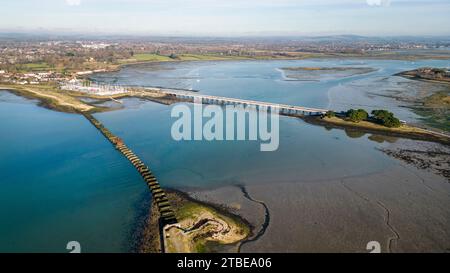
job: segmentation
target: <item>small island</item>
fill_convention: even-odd
[[[450,137],[446,134],[424,129],[409,125],[395,117],[394,114],[386,110],[373,110],[370,114],[363,109],[349,109],[351,110],[339,112],[329,111],[324,115],[318,116],[306,116],[301,118],[309,123],[323,126],[327,128],[352,129],[368,133],[375,133],[388,136],[400,137],[418,140],[421,140],[437,142],[446,145],[450,145]]]
[[[400,76],[411,79],[427,81],[441,83],[445,83],[450,84],[450,72],[448,69],[444,68],[432,68],[424,67],[426,68],[421,68],[413,70],[401,72],[401,73],[396,74],[396,76]]]
[[[173,206],[178,222],[162,226],[158,221],[159,217],[159,213],[155,205],[152,206],[149,219],[144,231],[139,252],[148,253],[156,253],[160,252],[169,253],[203,253],[220,252],[226,250],[226,252],[238,252],[239,244],[251,236],[251,228],[247,221],[238,216],[231,213],[225,208],[220,207],[195,200],[184,193],[174,190],[168,190],[167,195]]]
[[[285,77],[291,80],[308,81],[314,81],[343,78],[364,74],[370,73],[376,71],[376,69],[368,67],[285,67],[280,69],[285,75]]]

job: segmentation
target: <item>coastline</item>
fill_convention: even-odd
[[[138,98],[145,99],[166,105],[174,102],[173,98],[160,93],[156,91],[146,90],[144,89],[128,93],[112,95],[107,97],[57,89],[56,87],[39,85],[28,86],[10,85],[0,85],[0,91],[4,90],[25,98],[39,100],[38,105],[51,110],[68,113],[95,113],[118,110],[122,108],[116,108],[99,106],[94,104],[101,102],[113,101],[118,99],[129,98]],[[81,98],[86,98],[95,100],[95,103],[82,101]]]
[[[150,64],[183,63],[184,62],[198,62],[247,61],[265,61],[288,60],[302,60],[325,59],[338,59],[342,58],[351,59],[386,60],[402,60],[406,61],[425,60],[446,60],[450,59],[449,54],[438,55],[428,54],[415,54],[411,51],[411,55],[406,55],[394,53],[382,54],[365,54],[343,53],[328,53],[306,52],[295,52],[296,56],[274,56],[270,55],[260,56],[231,56],[199,55],[207,58],[201,59],[173,59],[161,61],[162,60],[135,61],[137,62],[122,63],[116,64],[113,69],[109,67],[105,69],[105,71],[92,73],[87,77],[94,75],[120,71],[123,68],[131,66]]]
[[[396,132],[388,128],[379,128],[375,129],[371,127],[365,127],[363,123],[341,123],[324,120],[320,120],[324,123],[320,124],[319,118],[303,117],[297,117],[309,122],[318,124],[315,125],[320,125],[326,128],[331,126],[331,127],[343,129],[351,129],[356,131],[360,131],[394,136],[405,137],[413,139],[431,141],[426,137],[430,133],[426,132],[419,133],[401,132]],[[148,238],[146,239],[140,239],[139,252],[157,252],[162,251],[161,242],[161,234],[154,232],[159,229],[157,218],[160,218],[150,216],[147,220],[148,224],[150,227],[143,232],[142,238]],[[241,243],[242,249],[243,252],[256,250],[270,248],[272,243],[269,243],[267,241],[271,242],[273,240],[274,249],[279,246],[275,239],[269,235],[273,233],[273,224],[270,226],[265,228],[264,231],[265,235],[259,240],[255,241],[251,241],[251,239],[247,238],[247,243]],[[276,202],[281,202],[280,200],[270,199],[270,196],[264,195],[261,191],[273,190],[273,187],[267,186],[260,186],[260,190],[257,186],[253,187],[249,189],[256,189],[257,200],[262,200],[269,205],[271,209],[278,206],[271,214],[276,215],[274,225],[280,225],[280,217],[289,223],[289,220],[284,216],[282,206]],[[44,103],[48,103],[47,108],[70,113],[77,113],[77,111],[70,111],[70,106],[68,109],[61,105],[62,108],[58,108],[58,100],[54,101],[50,98],[46,98],[45,96],[38,97],[38,93],[32,92],[22,91],[21,95],[25,96],[27,94],[33,99],[38,99]],[[311,249],[317,249],[319,252],[325,248],[328,251],[324,242],[319,242],[315,245],[299,244],[300,250]],[[233,211],[226,207],[222,207],[218,205],[201,201],[197,199],[193,198],[194,201],[200,202],[204,205],[214,208],[222,208],[225,213],[230,213]],[[296,191],[297,187],[287,184],[282,186],[287,189],[279,191],[284,194],[289,194],[285,192]],[[389,236],[389,245],[388,250],[395,249],[398,239]],[[236,248],[238,246],[233,246],[229,248],[221,248],[221,251],[241,251],[240,247]],[[304,232],[314,235],[315,233],[310,230],[297,227],[300,224],[291,223],[294,227],[298,228]],[[142,97],[138,92],[134,95],[126,94],[117,96],[117,98],[134,97]],[[448,140],[441,140],[440,137],[433,135],[433,140],[440,143],[445,142],[445,145],[448,145]],[[157,97],[152,97],[154,101],[162,103],[163,97],[155,96]],[[294,216],[300,206],[295,209],[287,209],[292,213],[288,215]],[[349,186],[352,182],[348,182],[345,180],[342,184],[344,188]],[[151,210],[150,214],[156,215],[152,211],[157,207],[153,205],[149,209]],[[245,223],[248,220],[244,217],[240,215],[240,220]],[[249,224],[252,228],[252,233],[258,225]],[[108,100],[108,98],[100,98],[96,95],[91,98]],[[76,94],[80,97],[90,97],[85,94]],[[353,251],[355,246],[351,245],[352,248],[342,248],[345,249],[350,249]],[[180,192],[181,195],[187,196],[187,193]],[[261,244],[263,246],[269,244],[264,247],[258,248]],[[6,90],[11,90],[11,88],[7,86]],[[311,200],[312,204],[311,206],[315,206]],[[309,188],[305,186],[305,190]],[[340,198],[340,196],[332,198]],[[389,233],[389,229],[387,229],[387,233]],[[281,236],[282,235],[277,235],[274,237]],[[343,193],[338,192],[338,195]],[[266,201],[269,198],[270,202]],[[303,240],[297,238],[299,241]],[[49,99],[50,103],[46,100]],[[389,155],[395,157],[395,155]],[[361,179],[365,179],[363,176]],[[374,177],[373,180],[377,180]],[[252,191],[252,197],[254,194]],[[312,217],[309,214],[308,217]],[[288,241],[284,242],[288,244]],[[260,197],[262,194],[263,198]],[[381,225],[379,228],[382,229]]]
[[[311,181],[301,176],[296,181],[275,181],[271,183],[245,185],[246,192],[254,199],[264,202],[270,212],[270,223],[265,227],[264,210],[261,205],[246,199],[238,185],[230,185],[209,189],[187,189],[185,192],[195,199],[225,207],[248,220],[253,227],[254,235],[240,244],[239,251],[243,253],[329,252],[336,253],[345,253],[352,252],[367,253],[366,246],[369,241],[379,241],[382,253],[403,252],[415,252],[421,249],[434,252],[446,251],[448,230],[445,216],[450,215],[448,206],[450,185],[446,179],[434,173],[399,160],[388,168],[355,176],[346,176],[323,180]],[[416,145],[417,141],[405,140],[395,146]],[[256,240],[252,240],[259,230],[265,231]],[[437,243],[441,235],[446,238],[443,244]],[[425,238],[416,234],[427,236]]]
[[[131,93],[119,94],[108,97],[103,97],[70,91],[52,90],[48,87],[44,86],[22,86],[12,85],[0,86],[0,90],[8,90],[20,96],[39,100],[39,105],[47,108],[53,110],[70,113],[93,113],[118,110],[122,108],[101,107],[79,100],[79,98],[89,98],[99,100],[111,100],[123,98],[140,98],[167,105],[177,102],[183,102],[184,100],[162,94],[157,90],[152,90],[144,89],[132,91]],[[409,125],[403,125],[399,128],[389,128],[371,123],[365,122],[354,123],[335,118],[324,118],[313,116],[288,116],[297,117],[308,123],[325,127],[330,127],[342,129],[351,129],[369,133],[375,133],[388,136],[392,136],[417,140],[422,140],[436,142],[446,145],[450,145],[450,136],[446,134],[436,132]],[[40,90],[35,88],[42,88]]]
[[[404,78],[413,80],[426,82],[433,83],[443,84],[450,85],[450,81],[434,79],[429,79],[414,75],[408,74],[412,71],[404,71],[393,75],[396,76],[402,77]]]
[[[371,133],[402,138],[416,140],[435,142],[449,146],[450,144],[450,136],[448,135],[416,127],[407,126],[403,125],[399,128],[390,128],[363,121],[359,122],[360,123],[351,122],[336,118],[327,118],[304,116],[306,117],[298,117],[310,124],[321,126],[326,128],[347,129],[353,130],[366,133]]]
[[[253,227],[245,218],[232,212],[228,207],[197,199],[185,192],[175,189],[167,189],[166,192],[175,210],[175,213],[179,216],[186,207],[190,207],[192,204],[210,210],[216,211],[218,217],[225,217],[237,222],[239,226],[243,226],[249,228],[249,234],[243,239],[231,244],[222,244],[217,242],[211,241],[202,244],[204,248],[201,248],[200,252],[212,252],[224,250],[228,252],[237,252],[240,244],[253,234]],[[171,252],[167,249],[167,243],[163,235],[167,231],[163,231],[164,228],[158,220],[159,218],[159,213],[154,203],[154,201],[149,209],[149,216],[142,231],[137,252],[142,253],[154,253]]]
[[[295,201],[300,203],[296,208],[292,208],[283,204],[283,200],[277,200],[264,192],[272,192],[272,190],[278,190],[273,187],[267,186],[254,186],[250,187],[252,196],[256,196],[258,200],[262,200],[270,206],[273,215],[277,215],[274,218],[274,223],[268,227],[266,235],[256,242],[252,242],[247,244],[243,247],[243,251],[251,251],[267,249],[266,251],[276,251],[277,247],[281,247],[281,243],[286,243],[284,244],[291,243],[285,238],[291,236],[286,236],[282,238],[285,241],[278,241],[278,237],[282,235],[279,234],[280,231],[274,231],[274,225],[279,227],[280,223],[284,222],[289,223],[287,226],[294,227],[293,233],[295,233],[293,237],[298,233],[311,235],[313,237],[319,231],[315,231],[310,227],[300,227],[300,223],[289,222],[288,218],[293,216],[298,215],[299,210],[303,212],[302,217],[306,217],[306,219],[313,219],[321,225],[322,231],[328,232],[329,231],[323,227],[330,224],[322,219],[315,219],[311,212],[309,215],[302,207],[301,202],[299,201]],[[327,244],[321,241],[319,242],[314,242],[314,245],[307,245],[310,243],[307,239],[301,238],[295,238],[293,242],[297,242],[297,240],[304,243],[299,243],[297,247],[299,247],[298,249],[294,249],[289,245],[288,251],[297,250],[303,251],[308,250],[314,249],[312,250],[322,251],[326,250],[327,251],[332,251],[336,249],[341,249],[341,245],[338,244],[337,247],[333,244],[330,248],[326,248]],[[368,216],[368,214],[372,213],[382,218],[384,211],[381,206],[377,207],[376,199],[372,202],[376,208],[374,211],[370,206],[364,207],[363,203],[367,202],[363,199],[365,198],[360,198],[358,206],[362,206],[366,209],[365,213],[364,217],[370,218],[372,216]],[[341,183],[346,190],[352,193],[351,190],[357,189],[356,193],[363,192],[366,190],[370,190],[369,186],[365,187],[357,183],[353,183],[352,178],[342,181]],[[390,243],[388,249],[389,251],[398,249],[402,249],[397,246],[399,239],[391,235],[392,231],[388,228],[384,227],[385,229],[386,234],[389,234],[388,239]],[[289,192],[297,193],[300,197],[303,191],[301,190],[295,191],[300,188],[293,185],[286,184],[281,186],[285,189],[278,191],[282,194],[285,194],[289,196]],[[395,204],[391,204],[392,206],[387,208],[391,210],[394,206],[394,211],[390,211],[394,214],[391,217],[391,221],[397,221],[396,216],[400,216],[399,215],[397,210],[404,209],[403,207],[395,208]],[[357,244],[349,241],[348,248],[346,244],[342,249],[349,251],[355,251]],[[340,195],[344,195],[338,187],[334,188],[332,187],[336,186],[332,183],[330,183],[331,188],[336,190],[338,197],[330,197],[339,201]],[[400,232],[403,232],[408,233],[408,225],[402,222],[400,226]],[[373,177],[368,174],[370,182],[380,181],[381,178],[386,179],[381,177]],[[382,231],[383,227],[381,224],[377,224],[379,222],[375,222],[378,226],[374,227],[370,234],[374,234],[377,227]],[[413,176],[401,181],[407,183],[413,183],[409,181],[419,182],[421,181],[415,181]],[[300,190],[302,186],[304,190],[309,191],[307,190],[313,191],[311,188],[315,189],[317,188],[312,186],[310,187],[307,185],[301,185]],[[319,204],[312,201],[306,200],[312,203],[308,206],[304,206],[313,210],[314,210],[315,205]],[[434,184],[433,178],[431,178],[422,183],[428,183],[432,184],[434,190]],[[342,210],[337,210],[337,215],[344,214],[346,213]],[[327,194],[326,190],[319,187],[318,190],[324,192],[322,193]],[[414,249],[413,247],[406,244],[406,248],[404,248],[408,250],[410,249]],[[422,228],[422,225],[414,225],[417,223],[413,223],[415,228]],[[158,247],[156,242],[153,247],[157,252]],[[352,199],[352,202],[357,202],[358,199],[356,195],[355,200]],[[284,215],[284,209],[287,208],[287,213],[288,214]],[[375,238],[382,238],[379,240],[384,240],[382,235],[378,235],[381,236]],[[405,236],[404,237],[403,233],[400,233],[403,241]],[[289,202],[294,202],[294,199],[291,195],[291,201]],[[418,223],[424,219],[419,219]],[[287,232],[285,228],[281,230]],[[364,177],[360,177],[360,179],[365,179]],[[439,207],[439,210],[445,210]],[[302,220],[306,223],[309,221]],[[424,193],[419,191],[421,195]],[[351,210],[351,206],[347,209]],[[331,204],[329,209],[332,209]],[[150,222],[153,219],[149,218]],[[334,234],[339,236],[339,233]],[[350,188],[349,191],[346,187]],[[395,183],[393,180],[391,183]],[[309,198],[306,195],[305,198]],[[153,220],[156,220],[155,216]],[[331,217],[330,219],[336,219]],[[366,239],[372,239],[371,237]],[[407,239],[413,241],[413,239]],[[430,242],[430,246],[434,246],[431,244]],[[353,193],[354,195],[358,194]],[[401,221],[400,217],[398,218]],[[403,228],[401,225],[404,225]],[[359,237],[356,239],[360,239]],[[413,214],[412,212],[409,213]],[[423,243],[426,244],[427,242]],[[150,249],[152,248],[148,247]],[[150,236],[151,238],[151,233]],[[436,248],[431,248],[434,249]]]

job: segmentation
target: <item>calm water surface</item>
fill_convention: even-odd
[[[0,252],[45,251],[65,252],[66,242],[76,240],[82,244],[83,251],[126,252],[132,248],[132,236],[137,226],[143,200],[148,199],[148,190],[134,168],[81,116],[60,113],[37,107],[34,102],[0,91],[0,216],[2,220],[0,227]],[[259,142],[209,142],[205,141],[177,142],[170,137],[170,129],[174,120],[170,116],[171,107],[129,98],[125,110],[95,114],[112,132],[120,136],[151,168],[163,186],[179,188],[208,188],[233,184],[272,183],[286,182],[299,183],[319,183],[330,178],[356,176],[376,172],[391,165],[394,160],[386,156],[377,149],[387,144],[371,141],[369,136],[309,125],[298,119],[282,117],[280,121],[280,146],[276,152],[260,152]],[[120,72],[95,76],[100,81],[134,85],[159,86],[195,89],[208,94],[326,108],[345,109],[352,105],[386,106],[389,102],[361,95],[364,91],[354,87],[371,83],[371,88],[386,88],[373,83],[403,70],[424,66],[449,67],[448,61],[422,61],[413,63],[401,61],[309,60],[305,61],[257,61],[205,63],[199,62],[126,67]],[[332,79],[312,82],[288,81],[278,68],[289,66],[367,66],[378,68],[376,72],[342,79]],[[392,109],[403,118],[413,120],[417,117],[410,112],[392,103]],[[340,98],[356,93],[350,103]],[[336,91],[351,90],[341,96],[336,96]]]

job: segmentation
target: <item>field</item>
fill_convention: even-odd
[[[54,70],[55,68],[44,62],[40,62],[42,63],[31,63],[19,65],[18,69],[24,72],[47,72],[50,70]]]

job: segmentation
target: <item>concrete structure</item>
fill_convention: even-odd
[[[141,175],[144,180],[147,184],[151,191],[154,200],[157,206],[160,213],[160,218],[163,225],[176,223],[177,221],[176,217],[168,199],[165,193],[161,188],[155,176],[151,172],[149,168],[143,164],[141,160],[123,143],[121,139],[114,135],[97,120],[90,114],[86,113],[82,113],[116,148],[119,151],[129,160]]]
[[[205,104],[228,105],[242,105],[248,107],[255,107],[256,109],[265,108],[271,111],[278,110],[279,114],[286,115],[320,115],[324,114],[329,110],[321,109],[304,107],[282,104],[247,100],[207,95],[205,95],[192,92],[178,91],[161,90],[161,92],[169,96],[172,96],[181,99],[187,100],[192,102],[196,99],[200,100]]]

